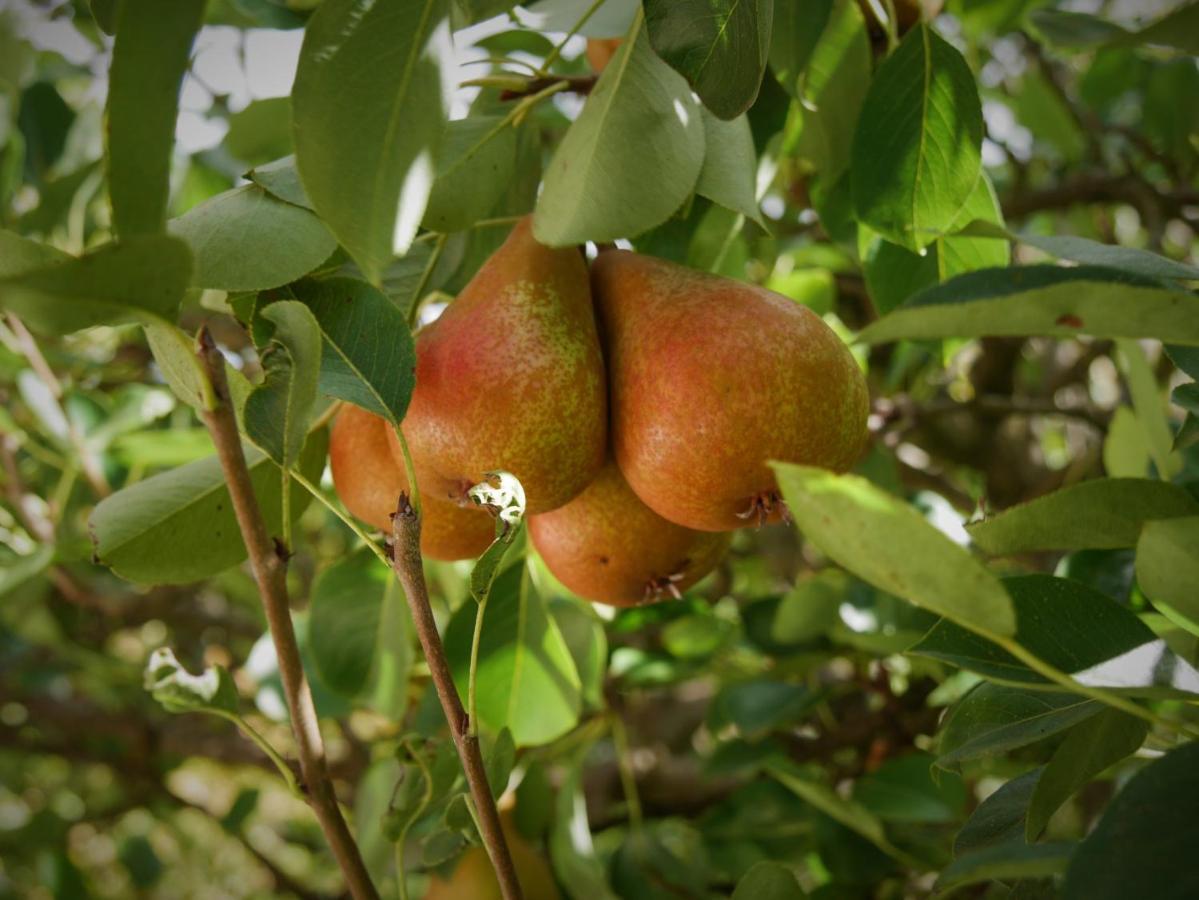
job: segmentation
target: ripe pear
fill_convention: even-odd
[[[776,460],[844,470],[857,460],[865,441],[869,398],[864,378],[846,346],[818,316],[798,303],[770,291],[628,251],[612,250],[601,253],[592,266],[592,284],[608,354],[611,427],[616,461],[635,494],[663,518],[692,529],[716,532],[781,519],[784,509],[769,461]]]
[[[612,38],[608,39],[596,38],[590,38],[587,42],[585,53],[586,58],[593,71],[598,75],[602,73],[616,53],[623,42],[623,38]]]
[[[629,606],[675,596],[711,571],[726,552],[730,542],[729,534],[695,531],[667,521],[643,503],[631,489],[615,463],[610,461],[595,479],[578,497],[559,509],[527,519],[530,539],[552,573],[571,591],[587,599],[617,606]]]
[[[432,878],[424,900],[503,900],[500,888],[485,848],[476,846],[468,849],[461,856],[448,879],[436,875]],[[502,826],[525,900],[561,900],[561,896],[547,862],[520,834],[509,816],[502,815]]]
[[[402,427],[414,458],[422,460],[418,477],[440,499],[456,500],[491,471],[506,470],[522,482],[530,515],[565,505],[588,484],[603,464],[606,439],[606,382],[586,266],[578,249],[549,249],[533,239],[530,217],[524,218],[439,318],[419,332],[416,339],[416,387]]]
[[[392,430],[386,420],[356,406],[346,404],[336,418],[330,434],[330,464],[336,492],[347,510],[357,518],[387,533],[391,532],[391,514],[395,512],[400,493],[409,489],[404,467],[393,458],[387,437]],[[476,558],[488,547],[495,535],[494,519],[485,510],[426,496],[422,493],[421,549],[424,556],[441,560]]]

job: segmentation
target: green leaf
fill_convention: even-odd
[[[795,685],[767,679],[729,683],[722,687],[708,710],[713,732],[722,730],[730,725],[736,727],[742,736],[756,738],[778,728],[796,723],[811,711],[821,699],[821,695],[802,685]]]
[[[1025,844],[1026,813],[1044,767],[1038,767],[1005,783],[986,798],[971,815],[956,835],[953,848],[956,857],[1007,843]]]
[[[355,279],[337,277],[318,281],[305,280],[293,286],[292,294],[312,312],[324,341],[320,370],[320,387],[324,393],[355,404],[398,425],[404,417],[415,385],[415,348],[405,315],[376,288]]]
[[[588,240],[603,241],[635,236],[665,221],[676,212],[695,188],[704,157],[704,131],[700,110],[684,80],[653,53],[643,32],[624,43],[604,71],[577,119],[570,127],[550,162],[536,207],[534,231],[538,241],[551,246],[567,246]]]
[[[464,230],[488,215],[507,189],[512,179],[516,158],[516,129],[499,116],[475,116],[450,122],[442,140],[436,175],[421,224],[428,229],[444,233]]]
[[[1131,610],[1082,583],[1040,574],[1004,579],[1017,616],[1016,641],[1035,656],[1083,684],[1141,696],[1199,695],[1199,672],[1173,652]],[[1000,681],[1044,685],[1044,679],[1000,647],[944,619],[908,652],[939,659]]]
[[[147,342],[165,380],[179,399],[198,410],[210,409],[213,401],[207,376],[199,362],[194,339],[175,326],[167,323],[151,323],[144,326]],[[226,363],[225,369],[232,405],[241,428],[245,401],[252,389],[252,385],[242,373]]]
[[[1083,48],[1108,43],[1128,35],[1127,30],[1114,23],[1089,14],[1049,8],[1033,10],[1027,18],[1035,31],[1051,44],[1065,48]]]
[[[245,560],[245,546],[235,518],[222,469],[215,456],[139,481],[102,500],[94,509],[89,521],[97,561],[127,580],[142,584],[184,584],[208,578]],[[281,471],[259,450],[247,446],[246,455],[254,491],[270,534],[281,533]],[[299,464],[302,472],[311,480],[318,479],[327,455],[327,429],[311,434]],[[310,499],[307,492],[293,483],[291,502],[292,517],[297,520]]]
[[[809,0],[803,3],[792,0],[775,0],[774,5],[769,63],[779,83],[791,94],[798,97],[800,80],[805,72],[832,13],[835,0]]]
[[[1036,742],[1065,730],[1099,713],[1105,708],[1095,700],[1088,700],[1073,694],[1026,690],[982,682],[952,708],[942,728],[937,765],[943,768],[956,768],[962,761],[1001,754]]]
[[[1104,478],[1082,482],[1014,507],[966,527],[972,538],[985,551],[994,555],[1007,555],[1040,550],[1115,549],[1135,546],[1146,521],[1199,515],[1199,503],[1185,490],[1175,485],[1150,479]]]
[[[822,183],[832,186],[850,164],[850,152],[860,112],[869,87],[872,62],[870,43],[862,13],[855,0],[837,0],[816,46],[801,85],[800,106],[792,108],[799,118],[799,135],[792,152],[818,174]]]
[[[390,570],[381,564],[372,552],[364,548],[328,567],[319,574],[312,587],[309,641],[315,665],[322,679],[330,689],[348,698],[366,701],[375,709],[395,720],[400,719],[407,704],[406,687],[412,656],[409,619],[402,591]]]
[[[188,248],[181,240],[167,236],[143,235],[99,247],[76,259],[41,254],[48,264],[26,268],[38,253],[29,249],[26,242],[0,241],[0,249],[19,248],[21,271],[0,277],[0,306],[18,314],[33,329],[54,334],[63,334],[92,326],[134,318],[173,321],[190,279],[191,262]],[[0,272],[9,266],[0,262]]]
[[[1138,582],[1143,592],[1153,601],[1168,605],[1190,619],[1199,621],[1199,593],[1195,590],[1199,582],[1199,514],[1146,523],[1136,544],[1136,572]]]
[[[1107,709],[1070,730],[1044,769],[1033,793],[1028,809],[1025,836],[1030,843],[1038,837],[1058,808],[1076,792],[1105,770],[1132,754],[1140,747],[1148,732],[1148,724],[1142,720],[1114,709]]]
[[[191,282],[196,286],[231,291],[252,291],[276,287],[298,279],[324,262],[337,247],[333,236],[314,214],[297,206],[277,199],[255,183],[239,187],[211,198],[170,223],[170,231],[187,242],[192,252],[195,268]]]
[[[914,751],[906,755],[889,759],[880,768],[861,777],[854,783],[853,798],[882,820],[892,822],[942,824],[956,822],[964,811],[967,799],[967,790],[961,779],[952,774],[941,773],[938,780],[932,778],[932,770],[935,760],[931,755]]]
[[[436,169],[439,147],[447,115],[448,94],[443,90],[443,68],[451,63],[447,0],[401,0],[365,5],[355,0],[330,0],[321,4],[308,22],[292,96],[296,162],[303,185],[317,212],[373,283],[394,255],[406,252],[423,216]]]
[[[289,97],[273,97],[254,101],[229,118],[229,129],[223,141],[224,148],[235,157],[249,165],[259,165],[292,153],[291,122],[291,101]]]
[[[257,166],[245,174],[249,180],[258,185],[280,200],[311,210],[313,206],[300,180],[294,155],[290,155],[268,163]]]
[[[568,758],[564,776],[556,795],[552,830],[548,840],[552,865],[560,882],[571,886],[570,896],[590,900],[619,900],[610,887],[604,866],[597,856],[592,841],[592,830],[588,820],[586,800],[583,789],[583,768],[585,759],[592,746],[590,741]]]
[[[893,242],[918,251],[948,229],[974,189],[981,169],[982,113],[977,87],[969,67],[958,51],[922,23],[912,28],[894,53],[884,61],[871,82],[854,137],[851,160],[853,200],[858,219]]]
[[[304,445],[313,408],[316,400],[321,354],[321,336],[315,319],[304,304],[294,301],[281,301],[269,305],[259,315],[275,325],[274,336],[262,357],[265,379],[249,396],[244,407],[245,429],[248,437],[281,467],[290,470],[298,459]]]
[[[695,189],[696,193],[708,198],[730,210],[738,212],[765,228],[756,198],[756,156],[748,118],[743,115],[727,122],[712,115],[705,107],[702,111],[705,137],[705,156]]]
[[[1015,629],[1015,619],[1009,599],[1000,582],[976,559],[931,525],[914,508],[862,478],[850,475],[838,475],[813,467],[774,463],[777,480],[794,520],[804,536],[838,564],[877,587],[967,627],[985,629],[997,635],[1011,635]]]
[[[168,712],[181,713],[200,711],[231,717],[238,717],[238,693],[232,678],[224,667],[210,666],[199,676],[190,674],[178,661],[170,648],[161,648],[153,651],[148,661],[144,675],[145,688]]]
[[[774,0],[644,0],[645,24],[653,50],[676,71],[685,77],[708,109],[721,119],[729,120],[748,110],[757,96],[770,49]]]
[[[444,640],[458,690],[465,696],[476,608],[485,614],[479,657],[477,685],[477,706],[481,725],[494,732],[509,727],[518,746],[540,745],[558,738],[576,725],[581,707],[581,685],[569,651],[544,602],[527,577],[525,564],[511,565],[498,576],[485,608],[466,603],[452,619]]]
[[[1126,46],[1147,45],[1169,47],[1180,50],[1189,55],[1199,55],[1199,3],[1191,2],[1179,6],[1151,24],[1116,42]]]
[[[985,881],[1011,881],[1019,879],[1047,878],[1065,872],[1076,846],[1072,843],[1019,844],[1008,842],[959,856],[943,870],[935,885],[939,891]]]
[[[516,749],[511,731],[507,728],[502,728],[493,742],[486,743],[483,753],[488,782],[494,798],[498,800],[506,790],[516,761]]]
[[[1068,268],[1040,265],[970,272],[917,295],[902,306],[869,326],[858,335],[861,342],[876,343],[901,339],[936,339],[948,337],[1015,336],[1040,335],[1063,338],[1084,334],[1106,338],[1163,338],[1182,344],[1199,344],[1199,296],[1160,287],[1115,270],[1090,266]]]
[[[55,560],[55,548],[51,545],[39,545],[31,554],[14,558],[5,556],[3,568],[0,568],[0,598],[4,597],[26,583],[44,573]]]
[[[169,190],[170,163],[175,131],[180,86],[188,65],[192,42],[201,24],[205,0],[175,0],[166,12],[158,0],[122,0],[117,11],[117,30],[108,85],[106,117],[107,132],[106,173],[112,203],[114,228],[120,237],[164,231]]]
[[[799,900],[807,896],[800,887],[792,870],[778,862],[762,861],[752,866],[739,881],[732,895],[732,900]]]
[[[1113,900],[1130,897],[1152,897],[1156,900],[1181,900],[1199,895],[1199,866],[1195,865],[1194,852],[1199,843],[1199,822],[1194,813],[1199,807],[1199,743],[1191,742],[1178,747],[1139,771],[1107,807],[1097,826],[1078,847],[1066,876],[1063,894],[1064,900]]]
[[[571,597],[552,596],[549,601],[549,610],[570,652],[580,679],[582,703],[588,708],[597,709],[604,705],[603,689],[608,660],[608,643],[602,620],[598,616],[591,604]]]

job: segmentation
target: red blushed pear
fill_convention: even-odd
[[[563,505],[585,488],[603,464],[607,418],[605,376],[585,262],[576,248],[550,249],[534,240],[529,216],[518,223],[504,244],[495,252],[440,317],[417,334],[416,387],[402,428],[418,467],[421,484],[441,499],[458,499],[489,472],[505,470],[522,481],[530,515]]]
[[[586,599],[618,606],[630,606],[677,596],[713,569],[727,551],[730,535],[696,531],[668,522],[644,504],[631,489],[614,462],[609,462],[584,492],[562,508],[527,519],[531,541],[552,573],[570,590]]]
[[[606,343],[614,453],[623,474],[640,499],[665,519],[696,530],[719,531],[781,519],[785,511],[769,461],[778,460],[844,471],[854,464],[865,444],[868,394],[863,375],[843,341],[811,310],[771,291],[652,258],[614,249],[600,254],[591,267],[592,285]]]
[[[392,430],[386,420],[356,406],[346,404],[336,418],[330,436],[330,465],[337,494],[348,511],[357,518],[378,529],[390,533],[392,527],[390,517],[395,511],[400,493],[409,489],[404,469],[393,459],[387,436]],[[495,526],[491,514],[479,508],[444,501],[422,494],[421,550],[423,555],[432,559],[449,560],[476,558],[484,552],[494,538]]]

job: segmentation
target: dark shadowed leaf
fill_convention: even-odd
[[[548,841],[551,861],[555,872],[561,882],[572,886],[572,895],[597,900],[618,900],[609,885],[605,867],[597,856],[593,845],[591,828],[588,820],[586,799],[583,790],[583,765],[591,744],[587,743],[569,759],[563,781],[556,794],[554,822]]]
[[[268,305],[260,315],[275,326],[273,338],[263,354],[264,381],[248,396],[244,409],[246,435],[284,469],[291,469],[298,459],[305,442],[310,418],[316,398],[321,355],[321,337],[316,321],[306,306],[296,301],[281,301]]]
[[[833,0],[811,0],[802,3],[791,0],[774,0],[774,7],[769,58],[771,68],[780,83],[789,93],[798,96],[800,80],[806,70],[813,53],[829,20],[834,4]]]
[[[988,848],[961,855],[943,870],[935,885],[939,889],[944,890],[985,881],[1006,881],[1045,878],[1065,872],[1076,845],[1064,842],[1036,844],[1005,842]]]
[[[986,798],[971,815],[955,837],[953,849],[955,856],[965,855],[1006,843],[1025,844],[1025,836],[1027,811],[1043,769],[1039,767],[1005,783]]]
[[[441,232],[451,232],[466,229],[487,215],[507,189],[512,178],[516,152],[516,129],[499,116],[474,116],[448,123],[441,145],[436,175],[422,222],[422,227]]]
[[[912,823],[949,823],[958,821],[965,809],[968,794],[962,780],[952,773],[940,773],[935,782],[931,773],[936,759],[929,754],[915,752],[888,760],[877,770],[866,774],[854,783],[853,798],[881,819],[888,821]]]
[[[802,900],[806,895],[799,885],[793,872],[787,867],[775,862],[763,861],[751,867],[741,879],[733,893],[732,900]]]

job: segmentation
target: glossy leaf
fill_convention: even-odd
[[[157,0],[122,0],[117,11],[117,31],[108,85],[106,116],[107,129],[106,174],[112,203],[114,228],[120,237],[161,232],[165,226],[169,188],[170,159],[174,141],[180,86],[188,66],[192,42],[202,22],[205,0],[175,0],[166,11]]]
[[[837,563],[874,586],[970,628],[981,628],[1000,635],[1009,635],[1015,631],[1015,620],[1010,601],[999,581],[976,559],[927,522],[913,507],[858,476],[834,474],[820,468],[774,463],[776,477],[791,514],[803,535]]]
[[[1147,479],[1105,478],[1082,482],[1014,507],[966,527],[972,538],[986,552],[996,555],[1007,555],[1037,550],[1113,549],[1136,546],[1144,523],[1153,520],[1199,515],[1199,503],[1185,490],[1169,483]]]
[[[324,262],[337,247],[333,236],[315,215],[295,205],[279,200],[256,184],[236,188],[212,198],[170,223],[170,232],[186,241],[191,249],[194,262],[192,281],[194,286],[231,291],[251,291],[276,287],[298,279]]]
[[[262,356],[265,379],[248,397],[244,409],[246,435],[282,468],[291,469],[298,459],[308,433],[309,422],[316,399],[321,355],[321,337],[316,321],[306,306],[296,301],[281,301],[270,305],[259,315],[275,326],[274,336]]]
[[[871,82],[854,137],[852,153],[852,191],[857,218],[889,240],[917,251],[948,229],[974,189],[981,168],[982,114],[975,79],[961,54],[926,25],[913,26],[896,51],[885,60]]]
[[[756,198],[756,186],[755,181],[757,161],[748,120],[744,115],[727,122],[718,118],[704,108],[702,112],[705,137],[705,156],[695,189],[697,193],[764,226]]]
[[[408,248],[424,214],[433,181],[447,112],[448,94],[444,89],[442,69],[451,61],[447,0],[393,0],[364,6],[356,0],[330,0],[319,6],[307,25],[293,92],[293,119],[297,166],[303,185],[319,215],[373,283],[394,254],[403,254]]]
[[[1172,651],[1128,608],[1081,583],[1036,573],[1003,580],[1016,612],[1017,628],[1014,640],[1034,655],[1083,684],[1143,696],[1199,695],[1199,672]],[[944,619],[908,652],[939,659],[1003,682],[1046,684],[1043,678],[997,645]]]
[[[708,109],[721,119],[730,120],[747,110],[756,98],[770,50],[773,0],[643,0],[646,28],[653,50],[674,69],[686,78]]]
[[[422,222],[423,227],[440,232],[453,232],[468,228],[488,214],[508,187],[513,175],[516,153],[516,130],[500,116],[473,116],[449,123],[442,141],[436,175]]]
[[[1168,605],[1192,620],[1199,619],[1199,514],[1190,516],[1147,522],[1137,543],[1136,564],[1137,579],[1141,588],[1150,599]]]
[[[639,234],[659,224],[676,212],[695,188],[704,157],[704,130],[700,110],[684,80],[653,53],[643,32],[625,42],[606,67],[577,120],[571,125],[550,162],[536,208],[534,231],[538,240],[550,246],[564,246],[588,241],[607,241]]]
[[[320,368],[320,386],[324,393],[352,403],[387,419],[397,426],[405,415],[415,383],[415,348],[405,315],[377,289],[361,281],[339,277],[316,281],[304,281],[292,286],[292,294],[312,312],[324,340]]]
[[[858,338],[868,344],[905,339],[931,339],[948,337],[1019,336],[1041,335],[1062,338],[1083,334],[1107,338],[1159,338],[1183,344],[1199,344],[1199,297],[1180,291],[1157,286],[1115,270],[1089,266],[1070,268],[1041,265],[971,272],[916,295],[898,309],[864,329]]]
[[[207,578],[233,566],[246,558],[245,546],[235,518],[222,469],[215,456],[142,480],[109,496],[96,506],[89,520],[96,560],[127,580],[142,584],[184,584]],[[262,452],[247,446],[246,455],[254,491],[270,534],[281,533],[281,471]],[[327,432],[323,430],[310,436],[300,462],[301,471],[311,480],[318,479],[326,458]],[[311,496],[293,483],[291,502],[292,518],[299,518]]]

